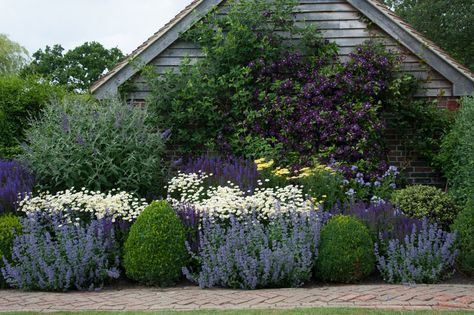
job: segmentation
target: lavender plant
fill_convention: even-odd
[[[261,177],[253,160],[240,158],[229,156],[224,158],[218,157],[202,156],[202,157],[191,159],[188,162],[181,166],[181,172],[188,174],[202,172],[213,175],[206,179],[206,184],[209,186],[225,186],[229,181],[235,184],[242,190],[249,193],[253,192],[257,186],[257,182]]]
[[[201,222],[201,215],[203,214],[192,205],[183,203],[176,206],[175,210],[183,225],[186,231],[188,247],[192,250],[193,253],[197,253],[199,248],[199,229]]]
[[[417,228],[414,224],[411,234],[406,236],[404,240],[393,239],[389,241],[386,254],[380,254],[379,245],[375,243],[375,254],[377,261],[377,266],[385,281],[392,283],[435,283],[449,276],[452,272],[454,268],[455,259],[458,253],[454,245],[456,236],[455,233],[448,233],[438,228],[437,224],[429,224],[428,220],[424,218],[421,228]]]
[[[35,182],[34,178],[27,168],[18,161],[0,160],[0,216],[2,213],[16,211],[18,205],[18,201],[27,195],[32,192]]]
[[[275,213],[271,220],[266,224],[259,221],[253,213],[239,218],[231,217],[229,226],[217,224],[212,218],[204,216],[200,233],[199,250],[196,256],[188,246],[189,251],[200,264],[200,271],[194,272],[188,268],[183,268],[183,272],[189,280],[196,282],[201,288],[222,287],[245,289],[252,289],[270,287],[299,287],[311,278],[314,260],[317,256],[321,222],[316,210],[309,213],[292,212],[284,214]]]
[[[60,212],[52,214],[43,214],[35,212],[22,219],[22,230],[23,234],[19,235],[14,239],[12,257],[10,261],[4,260],[5,266],[1,271],[6,281],[10,286],[26,290],[66,291],[71,289],[84,290],[91,290],[100,288],[109,280],[119,278],[119,253],[115,241],[112,220],[108,218],[93,220],[88,225],[81,225],[77,223],[69,223]]]

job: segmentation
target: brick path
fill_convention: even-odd
[[[274,308],[317,307],[354,307],[396,309],[467,309],[474,310],[474,285],[456,285],[452,284],[436,285],[421,285],[414,287],[378,284],[372,285],[321,286],[297,289],[283,289],[248,291],[228,290],[221,289],[205,290],[189,286],[165,289],[138,287],[106,290],[99,292],[48,293],[36,292],[31,293],[12,290],[0,291],[0,311],[22,311],[101,310],[165,310],[220,309]]]

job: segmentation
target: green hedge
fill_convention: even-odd
[[[21,232],[21,224],[19,218],[10,214],[6,215],[0,216],[0,269],[4,266],[3,257],[9,261],[11,260],[13,241],[15,234]],[[0,288],[6,287],[6,284],[0,271]]]
[[[440,154],[438,155],[437,159],[448,181],[450,192],[460,204],[464,205],[468,200],[474,196],[474,96],[466,97],[461,100],[461,107],[453,127],[449,134],[444,137],[443,140]]]
[[[16,76],[0,76],[0,158],[11,158],[20,152],[19,143],[24,140],[24,134],[25,128],[28,124],[29,117],[36,117],[44,106],[53,98],[62,98],[66,93],[61,87],[52,85],[34,77],[24,79]]]
[[[459,269],[463,272],[472,276],[474,276],[474,201],[471,201],[459,215],[456,219],[452,227],[452,231],[457,231],[457,247],[459,251],[459,255],[457,259],[457,265]]]

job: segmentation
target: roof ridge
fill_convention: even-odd
[[[428,38],[422,33],[418,31],[408,22],[403,19],[398,15],[394,12],[389,9],[386,5],[377,0],[366,0],[372,3],[376,6],[381,9],[382,13],[383,13],[410,33],[420,41],[427,45],[426,46],[440,57],[457,68],[462,72],[468,76],[474,83],[474,72],[465,66],[455,59],[451,57],[449,53],[434,42]]]
[[[137,56],[144,50],[156,41],[174,25],[195,8],[195,7],[204,0],[194,0],[183,9],[174,17],[157,31],[152,35],[145,41],[119,62],[109,71],[103,76],[93,83],[91,87],[91,92],[94,92],[102,83],[106,81],[117,72],[127,65],[131,60]]]

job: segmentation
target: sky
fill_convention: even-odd
[[[56,44],[60,44],[67,50],[78,46],[88,41],[98,41],[107,48],[117,47],[127,54],[136,48],[189,4],[192,0],[0,0],[0,32],[8,35],[9,39],[19,43],[29,51],[30,55],[39,49]]]

